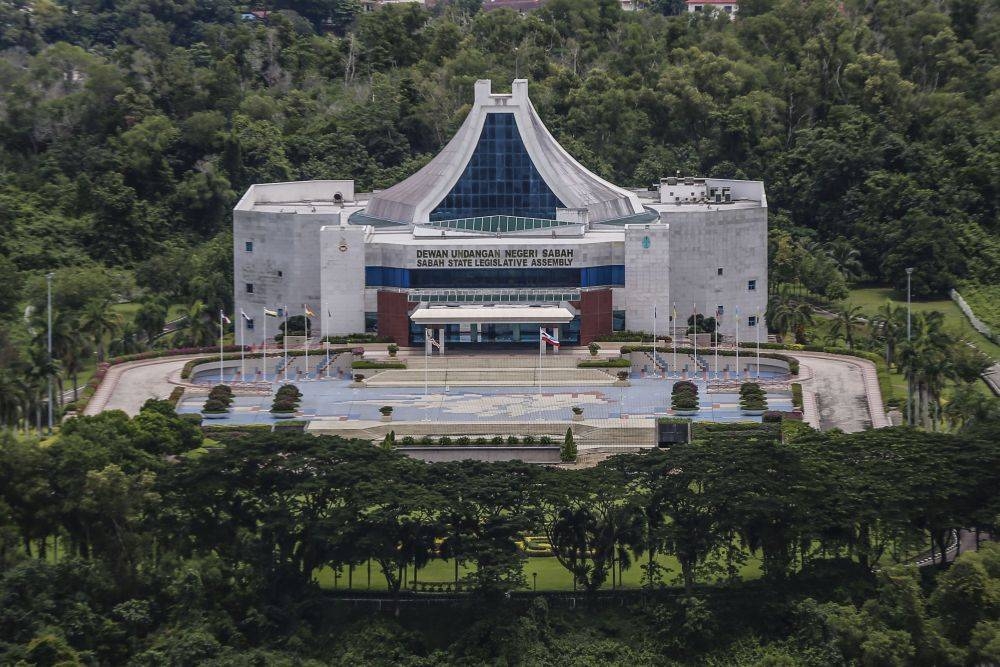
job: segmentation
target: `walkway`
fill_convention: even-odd
[[[873,362],[861,358],[817,352],[793,351],[779,351],[799,360],[805,404],[815,399],[821,429],[839,428],[848,433],[861,431],[867,428],[881,428],[890,426],[883,404],[876,368]],[[805,411],[808,417],[809,404]]]
[[[83,415],[92,416],[106,410],[122,410],[131,416],[136,415],[144,402],[150,398],[167,398],[176,385],[169,380],[172,375],[177,376],[189,360],[209,356],[204,354],[166,357],[117,364],[110,367],[103,381],[85,408]]]

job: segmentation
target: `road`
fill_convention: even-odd
[[[189,359],[206,357],[206,354],[170,357],[118,364],[110,368],[104,380],[84,411],[84,415],[94,415],[105,410],[122,410],[131,415],[136,415],[144,402],[150,398],[168,398],[175,385],[168,380],[173,375],[177,375]]]

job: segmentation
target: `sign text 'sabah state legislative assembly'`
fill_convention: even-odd
[[[560,248],[478,248],[416,249],[416,268],[519,268],[572,267],[574,260],[574,248],[558,247]]]

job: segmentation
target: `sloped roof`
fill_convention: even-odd
[[[517,129],[533,165],[547,185],[567,209],[585,209],[587,221],[593,223],[608,222],[644,213],[644,209],[637,195],[606,181],[579,164],[555,139],[542,122],[528,97],[526,79],[513,81],[511,94],[492,94],[489,79],[476,82],[474,106],[454,137],[427,165],[403,181],[372,196],[365,211],[366,217],[403,224],[428,224],[431,213],[453,188],[471,159],[479,141],[487,116],[492,113],[512,113],[516,120]]]

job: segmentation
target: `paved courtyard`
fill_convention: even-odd
[[[351,420],[378,421],[380,407],[390,405],[394,408],[393,419],[400,421],[468,422],[473,421],[567,421],[573,406],[583,407],[586,419],[595,419],[642,416],[669,416],[671,380],[635,379],[630,387],[544,387],[540,390],[528,387],[470,387],[432,388],[425,394],[423,388],[352,388],[350,382],[339,380],[301,382],[296,385],[304,393],[301,409],[304,416]],[[759,419],[740,415],[737,392],[705,394],[705,383],[699,383],[702,409],[696,419],[711,421],[742,421]],[[270,397],[237,397],[229,421],[239,423],[270,423]],[[791,410],[791,398],[788,391],[768,394],[770,410]],[[204,400],[203,396],[182,400],[179,410],[183,412],[198,412]]]

